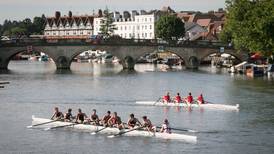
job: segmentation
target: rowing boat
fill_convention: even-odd
[[[239,104],[233,105],[217,104],[215,104],[207,102],[204,104],[199,105],[197,104],[193,104],[189,105],[185,103],[172,103],[174,102],[168,103],[164,103],[160,101],[138,101],[135,103],[139,105],[156,106],[167,106],[184,107],[190,107],[203,108],[207,109],[224,110],[232,110],[239,111]]]
[[[47,124],[37,126],[37,128],[47,128],[61,126],[67,125],[68,127],[73,129],[85,132],[94,132],[100,130],[102,130],[101,131],[97,133],[104,134],[111,134],[111,135],[125,132],[131,130],[129,129],[124,129],[120,130],[116,128],[112,128],[108,127],[106,128],[103,126],[98,126],[87,124],[78,124],[72,125],[74,124],[70,122],[66,122],[60,121],[51,122],[53,120],[43,118],[39,118],[34,116],[32,116],[32,125],[33,125],[41,123],[45,123]],[[136,136],[149,137],[153,137],[162,139],[166,139],[173,140],[182,141],[190,143],[197,143],[197,136],[186,135],[184,134],[170,133],[172,134],[156,132],[155,133],[143,130],[134,130],[127,133],[124,133],[123,136]],[[48,123],[46,122],[50,122],[51,123]],[[101,129],[104,128],[106,129]]]

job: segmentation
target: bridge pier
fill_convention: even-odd
[[[124,70],[134,70],[134,68],[136,61],[134,60],[135,59],[130,56],[126,56],[122,61],[122,65]]]
[[[199,65],[199,61],[197,57],[193,56],[192,56],[190,57],[189,58],[187,62],[185,62],[185,64],[187,69],[198,69]]]
[[[69,71],[70,67],[70,60],[64,56],[60,56],[56,59],[58,60],[55,60],[56,68],[57,70],[61,70],[68,69]]]

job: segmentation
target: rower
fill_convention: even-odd
[[[108,127],[108,121],[111,117],[111,112],[109,111],[107,111],[107,114],[103,117],[101,121],[102,125],[106,127],[107,125]]]
[[[143,116],[142,119],[143,117],[143,122],[142,126],[146,128],[145,129],[152,132],[156,132],[156,127],[152,125],[151,121],[146,117],[148,116]]]
[[[169,133],[170,134],[171,133],[171,129],[170,128],[168,119],[165,119],[160,130],[161,133]]]
[[[199,105],[204,104],[205,104],[205,102],[202,94],[200,94],[197,99],[197,101]]]
[[[59,111],[58,107],[55,107],[54,109],[54,113],[51,118],[53,120],[60,120],[64,117],[63,113]]]
[[[96,113],[96,109],[93,109],[93,112],[90,117],[90,123],[93,125],[99,125],[99,120],[100,122],[98,115]]]
[[[175,102],[177,103],[181,103],[182,101],[182,99],[179,93],[177,93],[177,95],[175,97]]]
[[[76,123],[84,123],[85,119],[87,119],[88,118],[86,114],[81,111],[81,109],[78,109],[78,113],[76,117]]]
[[[185,99],[187,104],[192,104],[193,102],[193,98],[190,92],[189,93],[189,94],[186,99]]]
[[[163,95],[163,102],[166,103],[170,103],[171,101],[170,96],[168,91],[167,93],[164,97]]]
[[[72,109],[69,108],[67,113],[65,113],[64,120],[64,121],[68,122],[73,121],[71,120],[75,117],[72,116]]]
[[[130,117],[127,123],[127,124],[129,128],[133,128],[137,125],[141,126],[142,125],[138,119],[134,117],[134,114],[130,114]]]
[[[120,117],[117,115],[117,112],[114,112],[111,117],[108,121],[108,125],[111,127],[115,127],[119,129],[123,129],[124,128]]]

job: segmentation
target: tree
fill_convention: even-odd
[[[156,26],[156,35],[158,38],[162,38],[163,40],[170,41],[174,39],[176,40],[181,37],[184,37],[185,31],[184,24],[181,19],[180,19],[173,15],[163,15],[165,16],[161,16],[159,20],[157,21]]]
[[[236,49],[245,49],[251,52],[258,51],[264,54],[264,55],[268,55],[273,54],[274,50],[274,10],[273,8],[274,4],[274,0],[252,0],[254,1],[246,0],[226,0],[227,7],[227,11],[226,20],[225,24],[224,29],[221,34],[221,39],[225,42],[232,42]]]
[[[112,34],[113,36],[114,30],[116,30],[117,29],[115,25],[113,24],[114,20],[111,13],[110,14],[108,8],[106,8],[106,10],[104,12],[104,17],[102,17],[101,24],[102,22],[100,29],[100,34],[107,38],[109,38]]]

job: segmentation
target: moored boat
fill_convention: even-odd
[[[198,105],[200,104],[192,104],[189,106],[188,104],[184,103],[172,103],[174,102],[168,103],[164,103],[160,101],[138,101],[135,103],[140,105],[155,106],[167,106],[184,107],[189,107],[204,108],[208,109],[223,110],[230,110],[239,111],[239,104],[233,105],[217,104],[215,104],[207,102],[204,104]]]
[[[102,130],[101,131],[97,133],[104,134],[109,134],[111,135],[126,132],[128,132],[123,134],[123,136],[136,136],[149,137],[153,137],[163,139],[175,140],[182,141],[190,143],[197,143],[197,137],[195,136],[173,133],[170,134],[166,133],[155,132],[155,133],[143,130],[135,130],[131,131],[130,129],[124,129],[120,130],[116,128],[112,128],[108,127],[106,128],[103,126],[98,126],[87,124],[74,124],[70,122],[57,121],[53,121],[49,119],[42,118],[38,118],[34,116],[32,116],[32,125],[34,125],[38,124],[37,128],[46,128],[69,125],[68,126],[68,128],[86,132],[94,132],[100,130]],[[43,125],[38,125],[42,123],[46,123]]]

